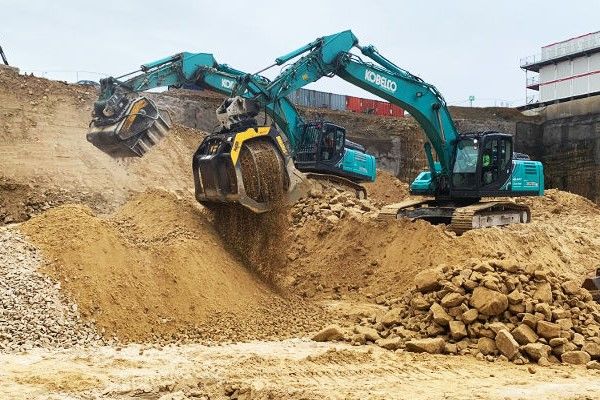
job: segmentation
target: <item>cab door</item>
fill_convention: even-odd
[[[332,166],[338,164],[344,155],[345,131],[343,128],[335,125],[325,123],[322,131],[319,149],[319,162]]]
[[[512,156],[513,152],[512,145],[512,137],[508,135],[497,135],[491,134],[483,137],[483,142],[481,148],[481,152],[478,171],[481,191],[492,195],[505,186],[511,175],[512,167]]]

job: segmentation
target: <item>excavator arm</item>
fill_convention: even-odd
[[[194,83],[229,96],[237,78],[245,74],[227,65],[217,63],[212,54],[183,52],[175,55],[142,65],[139,70],[117,78],[109,77],[101,80],[100,97],[94,104],[90,128],[87,137],[90,142],[105,152],[114,156],[142,156],[166,134],[170,128],[170,119],[167,112],[160,112],[154,103],[139,93],[150,89],[167,86],[181,86],[187,83]],[[127,81],[122,79],[128,77]]]
[[[210,53],[180,53],[173,56],[142,65],[138,71],[116,78],[101,79],[101,93],[94,105],[93,118],[86,138],[97,147],[113,156],[142,156],[168,132],[171,124],[166,110],[159,111],[154,102],[140,93],[150,89],[167,86],[181,86],[192,83],[202,88],[228,96],[238,96],[225,102],[218,110],[217,116],[222,123],[222,130],[204,139],[193,157],[194,179],[197,199],[206,204],[217,202],[237,202],[256,212],[270,210],[269,197],[274,194],[267,190],[269,177],[262,177],[262,172],[265,168],[259,166],[263,159],[271,160],[280,171],[282,188],[291,192],[302,179],[294,167],[292,157],[305,123],[291,102],[285,97],[258,104],[277,125],[283,133],[269,127],[259,127],[254,119],[260,108],[246,110],[245,100],[258,97],[270,81],[258,74],[252,75],[244,73],[225,64],[219,64]],[[228,118],[228,108],[238,110],[234,118]],[[232,120],[240,125],[238,130],[232,129]]]

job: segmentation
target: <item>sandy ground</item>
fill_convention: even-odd
[[[274,342],[256,342],[210,347],[195,345],[144,350],[138,345],[130,345],[119,350],[109,347],[56,351],[36,350],[26,354],[0,355],[3,367],[0,373],[0,396],[4,399],[38,398],[43,399],[86,399],[90,398],[125,399],[134,398],[157,399],[172,392],[200,398],[225,399],[237,388],[243,399],[491,399],[594,399],[600,392],[600,372],[574,367],[535,368],[533,375],[526,367],[503,362],[485,363],[469,358],[388,352],[373,346],[356,348],[294,339]]]

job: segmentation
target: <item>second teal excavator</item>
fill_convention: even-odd
[[[498,200],[480,201],[483,197],[493,198],[544,195],[543,164],[515,154],[511,135],[493,131],[466,133],[458,133],[442,96],[435,87],[396,65],[383,56],[372,46],[361,46],[350,30],[320,38],[275,60],[274,65],[283,65],[298,57],[271,82],[258,75],[243,74],[239,71],[226,71],[226,75],[234,82],[231,95],[216,112],[225,128],[223,133],[209,136],[200,145],[193,162],[197,198],[204,203],[214,201],[239,202],[240,188],[252,187],[255,201],[263,205],[262,210],[268,209],[269,193],[292,188],[293,159],[300,165],[304,159],[303,148],[311,149],[307,152],[310,163],[316,141],[333,137],[333,151],[344,149],[343,135],[335,133],[336,127],[330,136],[320,125],[298,131],[297,113],[286,114],[286,110],[293,107],[285,97],[293,91],[327,76],[337,76],[410,112],[422,128],[427,139],[424,148],[429,167],[411,183],[411,193],[429,198],[391,205],[382,210],[382,216],[404,217],[447,223],[458,233],[474,228],[530,222],[531,216],[529,208],[511,201]],[[267,182],[264,178],[256,180],[264,170],[255,154],[245,158],[246,173],[234,166],[246,141],[250,143],[260,137],[270,137],[270,141],[257,140],[263,150],[276,149],[269,165],[279,165],[283,179]],[[161,122],[158,113],[147,113],[150,117],[137,118],[143,108],[137,109],[133,106],[119,114],[124,128],[135,126],[136,120],[145,120],[147,133]],[[269,127],[258,127],[254,118],[263,106],[286,136]],[[111,113],[111,96],[105,85],[99,107],[104,107],[103,115],[96,114],[94,125],[100,127],[105,116]],[[354,47],[373,62],[367,62],[351,52]],[[125,142],[130,139],[117,130],[117,136]],[[151,68],[165,62],[161,61],[146,67]],[[144,83],[151,80],[144,76]],[[156,74],[157,82],[162,75]]]
[[[291,194],[303,177],[298,170],[316,177],[337,181],[354,189],[360,197],[367,194],[359,182],[374,181],[376,171],[375,158],[365,152],[364,147],[347,139],[343,128],[326,121],[305,122],[294,106],[286,97],[273,94],[264,95],[270,82],[259,74],[246,74],[225,64],[219,64],[210,53],[182,53],[142,65],[139,71],[116,78],[101,79],[101,92],[99,100],[95,102],[88,140],[111,156],[142,156],[169,131],[168,113],[160,113],[153,101],[139,93],[149,89],[164,86],[180,86],[191,83],[211,91],[230,96],[216,112],[222,129],[204,140],[194,156],[194,171],[197,199],[204,204],[237,202],[256,212],[268,211],[273,205],[271,199],[276,193],[268,193],[273,177],[282,179],[284,190]],[[260,159],[271,160],[280,172],[269,177],[257,165]],[[258,124],[256,118],[262,108],[279,128]],[[120,79],[130,75],[135,75],[124,81]]]

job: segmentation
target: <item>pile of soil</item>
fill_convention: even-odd
[[[291,261],[285,269],[293,288],[309,297],[328,299],[373,299],[379,303],[400,297],[410,287],[413,277],[420,271],[443,264],[453,265],[470,258],[483,259],[501,257],[512,257],[521,265],[533,265],[573,279],[581,279],[600,265],[600,212],[594,204],[580,196],[555,190],[548,190],[545,197],[518,200],[531,205],[533,222],[524,225],[474,230],[459,236],[446,230],[445,225],[432,225],[423,221],[412,222],[407,220],[379,221],[375,218],[343,219],[325,231],[320,224],[305,224],[297,227],[293,246],[290,250]]]
[[[400,202],[409,196],[409,185],[396,177],[392,174],[386,171],[378,170],[376,181],[364,183],[363,186],[367,189],[368,197],[374,204],[380,206],[392,203]]]
[[[296,336],[314,329],[322,314],[319,310],[278,294],[253,275],[248,268],[225,247],[205,214],[194,204],[162,191],[151,191],[134,198],[108,218],[99,218],[87,207],[76,205],[61,206],[45,212],[22,225],[21,229],[42,251],[48,261],[43,271],[61,282],[64,289],[78,305],[82,315],[93,322],[108,335],[124,341],[134,341],[173,339],[178,340],[220,341]]]

